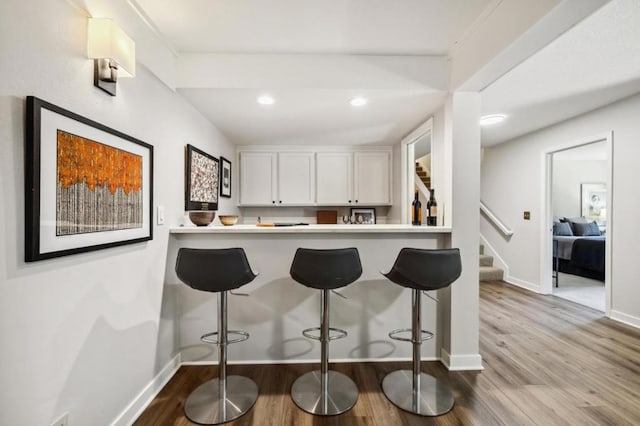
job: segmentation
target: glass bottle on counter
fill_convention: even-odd
[[[437,226],[437,211],[438,205],[435,196],[435,190],[432,188],[430,191],[430,196],[427,202],[427,226]]]
[[[412,203],[411,206],[411,224],[414,225],[421,225],[421,218],[422,214],[421,203],[419,199],[419,193],[417,189],[415,192],[415,198]]]

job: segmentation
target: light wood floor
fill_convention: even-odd
[[[537,295],[500,282],[481,283],[480,324],[480,351],[483,358],[485,370],[481,372],[449,372],[438,362],[423,362],[423,370],[447,382],[454,390],[456,403],[451,413],[435,418],[424,418],[403,412],[387,401],[380,389],[380,382],[386,373],[398,368],[410,368],[408,363],[364,363],[336,364],[331,367],[352,377],[359,387],[360,395],[354,408],[341,416],[322,418],[309,415],[298,409],[289,396],[290,385],[301,374],[318,366],[309,364],[257,366],[229,366],[230,374],[247,375],[258,384],[260,395],[252,411],[229,425],[382,425],[640,425],[640,334],[638,330],[604,318],[600,312],[551,296]],[[188,394],[201,383],[217,375],[215,366],[183,366],[136,422],[135,425],[190,425],[183,412],[183,404]]]

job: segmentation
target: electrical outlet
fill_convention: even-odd
[[[524,220],[530,220],[531,216],[530,212],[528,211],[524,211]]]
[[[68,426],[68,413],[65,413],[58,418],[58,419],[51,423],[51,426]]]
[[[158,206],[157,209],[157,225],[164,225],[165,221],[165,210],[163,206]]]

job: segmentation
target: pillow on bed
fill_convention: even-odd
[[[600,236],[601,234],[597,224],[594,220],[593,222],[584,223],[580,223],[572,222],[573,232],[575,236]]]
[[[556,236],[573,236],[572,228],[568,222],[556,222],[553,226],[553,235]]]

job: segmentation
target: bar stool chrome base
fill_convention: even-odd
[[[382,386],[384,394],[393,404],[406,411],[423,416],[436,416],[444,414],[448,412],[453,408],[454,402],[454,397],[448,386],[438,380],[434,377],[420,372],[418,390],[414,396],[413,383],[413,371],[409,370],[398,370],[387,374],[383,380]]]
[[[207,381],[194,390],[187,398],[184,409],[187,417],[192,421],[199,424],[212,425],[228,422],[241,416],[247,412],[253,406],[257,399],[258,393],[258,388],[255,382],[247,377],[231,375],[226,378],[227,385],[226,398],[220,398],[220,382],[218,378]]]
[[[323,401],[321,387],[321,372],[318,370],[307,373],[299,377],[293,384],[291,390],[292,399],[299,408],[309,413],[317,415],[338,415],[351,409],[356,403],[358,396],[358,391],[354,382],[347,376],[339,372],[333,371],[328,371],[327,384],[327,393],[326,400]]]

